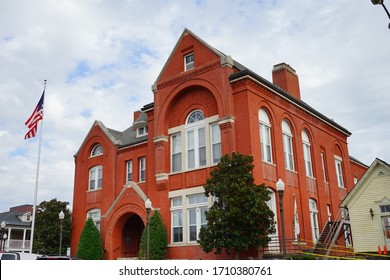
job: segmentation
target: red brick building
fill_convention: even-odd
[[[199,229],[206,224],[204,213],[212,205],[212,200],[204,195],[203,186],[210,172],[222,155],[233,151],[254,156],[254,175],[256,183],[265,183],[271,191],[270,206],[276,215],[275,220],[280,221],[276,183],[279,177],[285,182],[284,208],[286,238],[313,244],[318,241],[320,233],[328,220],[335,219],[339,212],[339,205],[341,201],[368,167],[349,156],[347,140],[351,133],[301,100],[298,77],[294,69],[284,63],[275,65],[273,71],[273,82],[268,81],[209,45],[185,28],[152,88],[155,100],[134,114],[134,124],[123,132],[108,128],[98,121],[93,124],[75,157],[75,176],[71,252],[75,254],[81,232],[87,217],[92,217],[100,229],[103,241],[106,259],[137,257],[141,235],[146,223],[145,199],[149,197],[154,209],[159,209],[168,233],[168,259],[191,259],[232,258],[226,255],[205,254],[196,242]],[[279,224],[276,235],[281,232]]]

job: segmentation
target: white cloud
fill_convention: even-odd
[[[388,20],[381,6],[373,6],[368,0],[351,2],[346,0],[325,1],[295,0],[288,1],[260,0],[224,1],[220,0],[186,1],[106,1],[75,1],[42,1],[38,4],[27,0],[16,0],[3,2],[0,14],[0,160],[1,187],[0,212],[18,204],[32,203],[38,142],[22,140],[27,130],[23,124],[34,108],[42,92],[44,78],[48,81],[45,107],[44,134],[38,202],[55,198],[72,203],[74,167],[73,157],[95,119],[101,120],[106,126],[122,131],[132,123],[133,111],[154,100],[150,89],[184,28],[188,28],[214,47],[227,54],[270,81],[272,65],[282,62],[288,63],[299,73],[302,99],[354,133],[349,140],[349,153],[369,165],[377,157],[390,161],[388,120],[390,116],[388,89],[390,30],[387,29]]]

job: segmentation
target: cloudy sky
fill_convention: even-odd
[[[370,0],[341,0],[327,1],[305,0],[163,0],[119,0],[115,1],[97,0],[39,0],[0,0],[0,212],[7,211],[11,206],[33,203],[38,144],[38,139],[23,140],[27,130],[24,123],[35,107],[43,91],[43,80],[47,80],[38,198],[38,202],[55,198],[73,203],[74,156],[95,119],[100,120],[108,127],[122,131],[132,123],[133,111],[154,100],[151,87],[185,27],[210,44],[270,81],[273,64],[285,62],[291,65],[299,75],[302,99],[352,132],[349,142],[349,153],[368,165],[377,157],[390,162],[390,50],[390,31],[387,27],[389,20],[382,6],[373,6]]]

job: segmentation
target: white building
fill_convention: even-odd
[[[341,203],[340,207],[348,209],[350,217],[354,252],[376,252],[379,246],[383,252],[385,245],[388,250],[390,247],[390,165],[379,159],[375,159],[367,171]]]
[[[32,211],[32,205],[23,205],[10,208],[10,211],[1,213],[0,214],[1,233],[0,236],[1,244],[0,250],[11,251],[28,252],[30,248],[31,233]]]

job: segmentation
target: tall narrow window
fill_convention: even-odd
[[[304,130],[302,133],[303,148],[305,165],[306,175],[309,177],[313,177],[312,165],[311,156],[311,147],[309,138],[307,132]]]
[[[221,148],[221,140],[220,129],[219,124],[212,124],[211,127],[211,132],[212,152],[212,163],[214,164],[219,162],[221,158],[222,153]]]
[[[315,244],[318,241],[319,237],[319,232],[318,217],[318,213],[316,201],[312,199],[309,199],[309,204],[310,218],[312,233],[312,239]]]
[[[206,145],[205,130],[204,115],[202,111],[196,110],[189,115],[187,123],[187,169],[195,168],[206,165]]]
[[[188,240],[191,241],[195,241],[198,239],[198,235],[201,227],[207,227],[207,221],[205,215],[208,208],[208,198],[203,194],[198,194],[194,195],[187,196],[188,202],[187,201],[188,208],[188,235],[189,233]]]
[[[323,175],[324,182],[328,182],[327,177],[326,169],[325,160],[325,156],[324,152],[321,152],[321,163]]]
[[[171,198],[171,207],[172,237],[172,243],[183,242],[183,227],[182,206],[182,197],[174,197],[176,198]]]
[[[335,157],[335,162],[336,170],[338,185],[340,188],[344,188],[343,172],[342,165],[342,159],[338,157]]]
[[[102,166],[96,166],[92,168],[91,168],[89,172],[89,190],[97,190],[102,188]]]
[[[144,182],[146,179],[146,157],[141,157],[139,160],[139,171],[140,169],[139,180],[140,182]]]
[[[126,162],[126,170],[127,168],[126,177],[126,181],[128,182],[133,180],[133,171],[132,160],[130,160]]]
[[[287,170],[291,170],[292,172],[294,169],[294,165],[293,150],[292,135],[293,137],[289,123],[285,120],[283,120],[282,124],[283,142],[284,150],[285,166]]]
[[[260,135],[260,143],[261,147],[262,159],[265,162],[272,163],[272,157],[271,136],[271,126],[267,112],[263,109],[259,109]]]
[[[172,166],[171,167],[172,172],[177,172],[181,171],[182,167],[181,145],[181,135],[182,134],[178,133],[171,136],[171,157],[172,155],[171,162]]]
[[[184,67],[185,71],[189,70],[194,68],[194,53],[191,53],[184,56]]]

